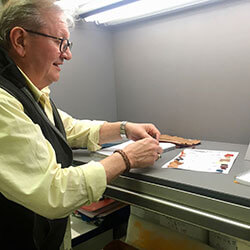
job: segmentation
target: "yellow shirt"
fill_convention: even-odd
[[[104,168],[101,163],[92,161],[87,164],[76,167],[62,168],[56,161],[55,152],[50,143],[43,135],[39,126],[33,123],[31,119],[25,114],[21,103],[7,92],[0,88],[0,166],[0,192],[9,199],[24,206],[33,211],[45,217],[52,219],[68,216],[71,212],[83,205],[99,200],[103,193],[106,187],[106,177]],[[65,112],[59,111],[65,128],[69,145],[73,147],[86,147],[92,151],[98,149],[99,134],[99,130],[103,122],[93,121],[88,120],[84,121],[74,119]],[[48,96],[48,89],[39,91],[26,76],[27,83],[29,87],[34,94],[38,102],[43,95]]]

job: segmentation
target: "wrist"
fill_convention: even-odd
[[[117,150],[115,150],[114,153],[119,153],[122,157],[124,161],[126,168],[124,172],[129,172],[131,168],[131,164],[129,159],[127,155],[123,150],[119,149]]]

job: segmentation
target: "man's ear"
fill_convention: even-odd
[[[26,44],[27,34],[23,28],[19,27],[14,27],[10,32],[9,38],[10,36],[10,42],[14,51],[19,55],[19,56],[24,57],[26,53]]]

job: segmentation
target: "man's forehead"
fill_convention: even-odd
[[[46,15],[46,27],[44,27],[44,31],[46,29],[47,31],[55,33],[69,37],[69,31],[66,17],[65,16],[62,12],[61,14],[55,15]]]

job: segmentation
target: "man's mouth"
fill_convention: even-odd
[[[53,65],[57,67],[57,68],[61,70],[60,67],[61,64],[53,63]]]

